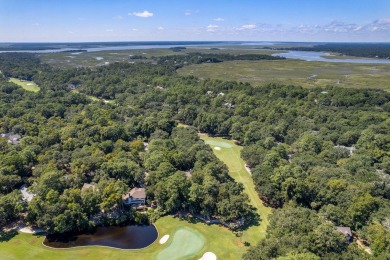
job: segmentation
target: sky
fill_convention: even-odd
[[[390,42],[390,0],[230,0],[0,0],[0,42],[84,42],[107,41],[287,41],[310,42]]]

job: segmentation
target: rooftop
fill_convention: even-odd
[[[146,195],[145,188],[133,188],[130,192],[122,195],[122,199],[127,199],[131,197],[131,198],[140,199],[145,199],[146,197]]]
[[[341,232],[342,233],[346,236],[347,236],[347,235],[352,237],[352,233],[350,227],[346,227],[338,226],[340,227],[336,227],[337,231]]]
[[[96,184],[92,182],[93,183],[84,183],[83,187],[80,189],[83,191],[88,189],[91,188],[92,188],[94,192],[95,188],[95,186]]]

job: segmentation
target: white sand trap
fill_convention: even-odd
[[[159,241],[160,244],[162,244],[166,243],[170,236],[168,235],[164,235]]]
[[[211,252],[207,252],[198,260],[216,260],[217,258],[215,254]]]
[[[221,148],[219,147],[214,147],[215,150],[221,150]]]
[[[35,84],[32,83],[27,83],[27,86],[31,86]]]
[[[28,227],[19,228],[18,230],[23,233],[33,234],[37,233],[41,233],[45,231],[42,229],[37,228],[33,228],[28,226]]]

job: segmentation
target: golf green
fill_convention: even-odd
[[[205,244],[205,240],[203,236],[194,229],[186,228],[180,228],[175,232],[172,240],[170,244],[164,249],[158,253],[156,259],[159,260],[164,260],[168,259],[172,260],[177,259],[183,259],[188,258],[195,255],[199,253],[199,251],[203,248]]]

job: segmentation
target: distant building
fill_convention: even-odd
[[[122,195],[122,199],[124,204],[127,205],[136,206],[140,206],[145,205],[146,197],[146,195],[145,188],[133,188],[130,192]]]
[[[21,186],[19,190],[21,191],[23,199],[28,202],[30,202],[33,198],[36,195],[32,193],[31,194],[28,190],[27,192],[27,187],[25,184]]]
[[[5,133],[0,135],[2,136],[0,137],[8,139],[8,143],[14,145],[16,145],[20,143],[21,136],[17,134],[7,133]]]
[[[350,155],[353,155],[356,150],[356,147],[349,147],[341,145],[338,145],[333,147],[334,148],[341,148],[345,149],[349,151]]]
[[[231,103],[230,103],[227,102],[223,104],[229,109],[234,108],[234,105]]]
[[[345,227],[340,226],[336,227],[337,230],[338,231],[344,235],[347,241],[347,242],[351,242],[352,238],[352,233],[350,227]]]
[[[82,186],[81,191],[86,191],[84,190],[92,189],[92,191],[95,191],[95,187],[96,183],[92,183],[94,182],[90,183],[84,183],[83,188]]]

